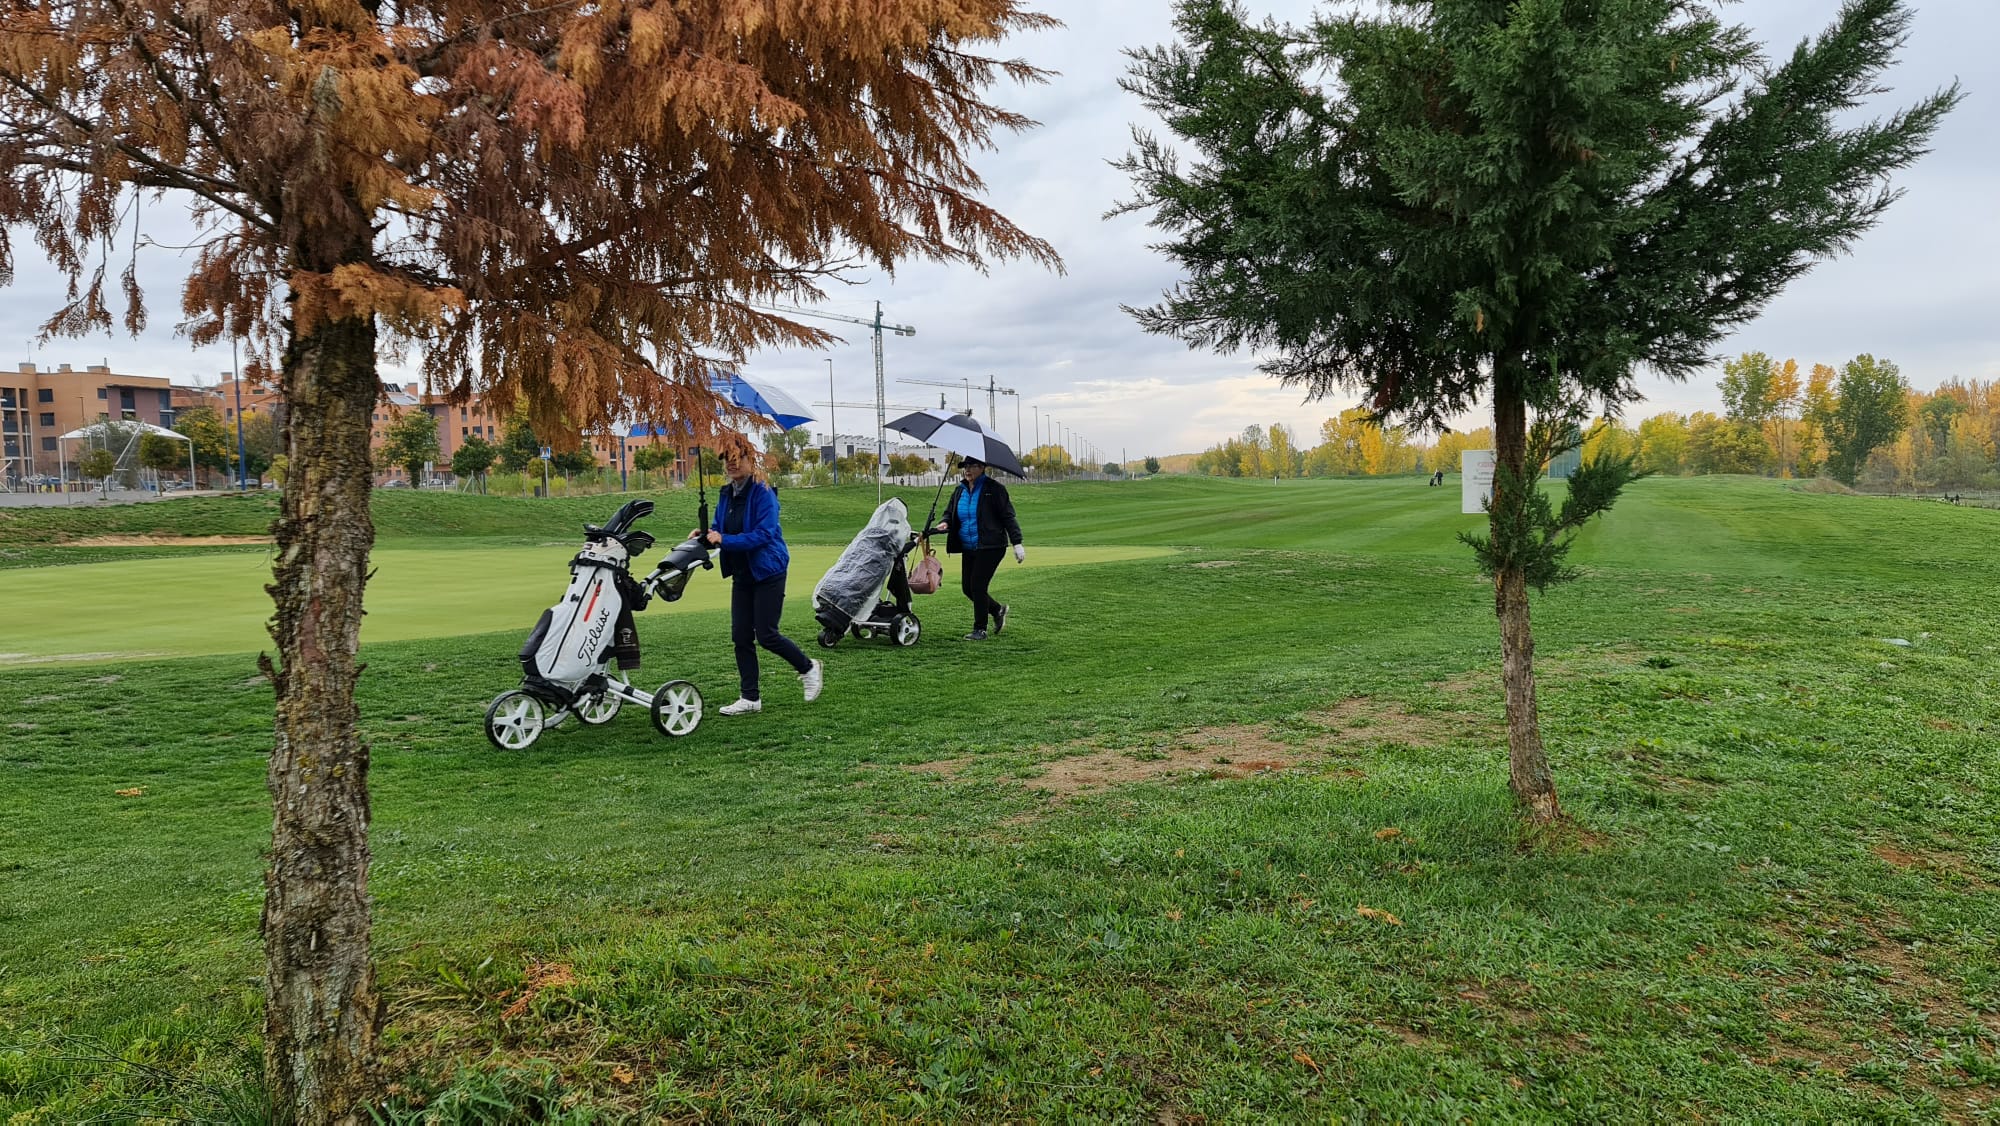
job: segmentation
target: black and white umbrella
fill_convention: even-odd
[[[1027,474],[1013,451],[1002,439],[988,430],[973,417],[941,409],[926,409],[889,421],[886,426],[935,448],[984,462],[989,468],[1025,478]]]

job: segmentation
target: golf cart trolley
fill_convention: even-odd
[[[921,624],[912,607],[912,594],[905,559],[919,540],[911,528],[905,504],[893,497],[881,505],[816,586],[812,596],[815,617],[821,627],[817,641],[824,648],[835,648],[844,634],[865,640],[880,634],[901,648],[915,644],[921,633]]]
[[[562,725],[573,715],[580,724],[594,726],[610,722],[627,702],[648,709],[655,728],[666,737],[692,734],[703,718],[703,698],[694,684],[682,679],[668,680],[651,694],[632,686],[627,674],[641,664],[633,615],[656,596],[668,602],[679,600],[693,571],[714,566],[707,546],[695,537],[675,546],[643,580],[631,577],[629,562],[653,546],[655,537],[631,527],[655,509],[650,500],[633,500],[622,506],[606,526],[585,525],[585,547],[570,561],[571,582],[562,599],[543,614],[518,654],[524,674],[520,687],[498,695],[485,711],[485,730],[490,742],[504,750],[522,750],[532,745],[545,730]]]

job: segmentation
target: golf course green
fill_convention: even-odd
[[[34,614],[9,626],[0,651],[0,666],[178,657],[274,649],[264,629],[272,608],[263,586],[269,579],[270,563],[263,553],[238,550],[201,555],[78,564],[60,569],[60,584],[69,609],[61,616]],[[542,610],[561,596],[567,583],[567,565],[579,544],[525,546],[447,541],[444,546],[384,546],[370,553],[375,571],[367,589],[363,644],[518,630],[524,637]],[[840,554],[839,547],[803,546],[794,549],[787,616],[802,637],[810,634],[812,585]],[[728,607],[728,586],[715,571],[703,571],[690,582],[683,598],[673,604],[654,602],[647,619]],[[1133,559],[1164,552],[1158,547],[1053,547],[1034,552],[1035,567],[1060,567]],[[47,569],[0,570],[0,605],[32,605],[49,590]],[[650,555],[635,570],[649,570]]]

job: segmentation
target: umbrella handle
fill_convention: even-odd
[[[709,508],[705,492],[705,474],[700,463],[700,455],[702,447],[696,446],[694,450],[694,467],[697,476],[700,501],[698,509],[698,525],[705,533],[709,527]]]
[[[929,515],[925,522],[926,536],[934,525],[945,477],[949,472],[953,455],[947,450],[945,473],[941,474],[939,483],[934,495]]]

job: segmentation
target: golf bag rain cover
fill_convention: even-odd
[[[639,653],[631,609],[638,589],[625,570],[624,549],[612,541],[589,545],[572,560],[572,581],[562,599],[545,613],[521,653],[525,676],[570,691],[601,667],[608,657],[616,655],[621,669],[637,667]]]
[[[892,498],[879,506],[869,521],[822,578],[814,590],[815,610],[835,610],[848,621],[865,615],[873,606],[896,562],[908,548],[911,532],[907,510],[901,500]],[[845,626],[844,622],[826,624]]]

